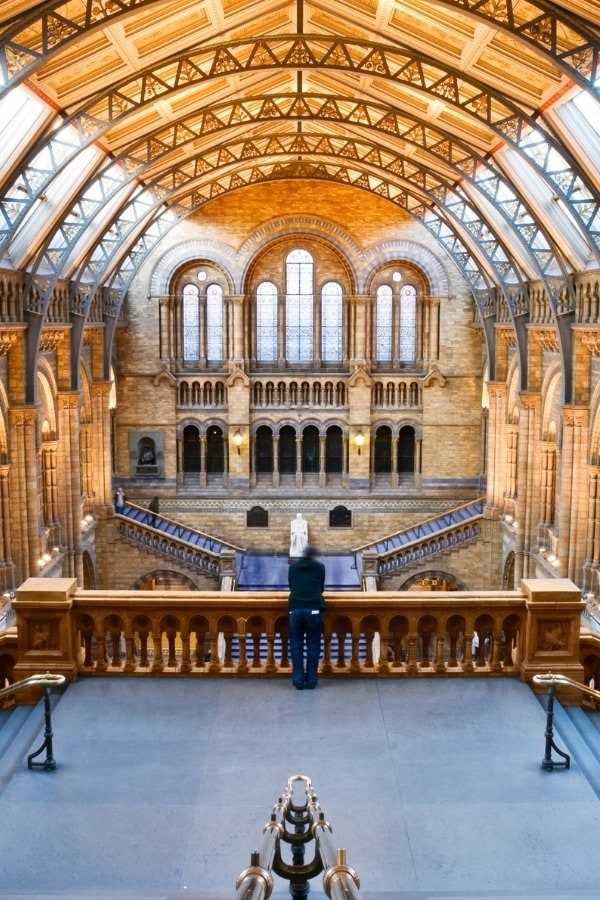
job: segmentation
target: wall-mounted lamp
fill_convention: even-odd
[[[236,446],[238,455],[240,455],[240,447],[243,442],[243,436],[238,428],[234,434],[232,439],[235,446]]]
[[[361,449],[364,444],[365,440],[364,434],[360,431],[355,435],[355,442],[358,449],[358,455],[361,455]]]

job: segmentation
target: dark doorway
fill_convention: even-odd
[[[293,426],[285,426],[280,430],[279,443],[279,470],[281,474],[296,474],[296,434]]]
[[[326,438],[326,457],[325,468],[327,473],[341,473],[343,470],[343,436],[342,429],[338,426],[332,426],[327,429]]]
[[[381,426],[376,432],[374,444],[374,473],[391,473],[392,444],[391,437],[391,430],[389,426]]]
[[[187,425],[183,431],[183,469],[184,473],[200,473],[200,445],[199,432],[198,428],[192,425]]]
[[[302,471],[305,473],[317,473],[319,470],[319,433],[316,426],[310,425],[303,430],[302,443]]]
[[[256,436],[256,473],[273,473],[273,437],[271,429],[267,426],[261,426],[257,429]]]
[[[222,474],[224,471],[224,445],[222,429],[218,426],[209,426],[207,433],[206,456],[206,466],[207,474]]]
[[[415,469],[415,430],[410,426],[403,426],[400,430],[398,441],[398,473],[414,473]]]

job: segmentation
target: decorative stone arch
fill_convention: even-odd
[[[86,363],[81,360],[80,368],[80,424],[91,424],[93,420],[93,407],[91,395],[92,376]]]
[[[502,590],[514,590],[514,580],[515,558],[514,550],[510,550],[507,555],[504,561],[502,577]]]
[[[301,427],[304,423],[295,420],[291,418],[286,418],[273,423],[272,422],[273,434],[275,435],[279,435],[282,429],[287,426],[291,426],[294,430],[297,438],[302,434]]]
[[[411,418],[407,418],[395,423],[392,429],[392,435],[395,439],[398,437],[402,428],[407,427],[411,427],[415,433],[415,439],[418,439],[422,437],[422,422]]]
[[[337,251],[347,271],[351,294],[357,291],[357,281],[356,264],[363,256],[363,251],[347,232],[334,223],[312,216],[290,216],[271,220],[256,229],[254,233],[238,250],[238,257],[243,268],[242,286],[245,286],[264,252],[272,248],[274,244],[283,239],[296,239],[323,243]]]
[[[312,426],[316,427],[320,436],[324,435],[326,430],[323,422],[311,417],[303,419],[298,424],[299,429],[298,434],[301,437],[304,431],[308,426]]]
[[[519,404],[518,396],[520,388],[520,371],[517,359],[516,358],[511,361],[507,374],[506,383],[507,381],[507,403],[506,407],[507,423],[518,425],[518,421],[512,421],[515,417],[515,410],[518,410]]]
[[[336,426],[342,429],[343,432],[346,433],[348,428],[348,421],[338,417],[330,418],[323,421],[321,426],[324,434],[326,434],[327,430],[332,427]]]
[[[425,579],[438,580],[442,580],[453,585],[453,590],[460,591],[468,590],[464,583],[456,575],[444,570],[436,570],[426,569],[409,577],[399,585],[398,590],[407,591],[413,585],[420,583]]]
[[[0,465],[8,464],[9,460],[9,452],[8,435],[7,418],[9,405],[4,385],[0,383]]]
[[[82,555],[83,577],[83,590],[91,590],[95,589],[97,585],[95,567],[94,561],[90,552],[85,548]]]
[[[429,293],[433,296],[448,296],[450,291],[448,276],[445,269],[440,260],[434,253],[422,244],[411,241],[404,240],[386,242],[372,247],[365,253],[362,261],[364,267],[361,273],[361,284],[359,289],[369,292],[373,279],[384,265],[396,261],[409,263],[419,271],[422,277],[429,286]]]
[[[149,292],[151,296],[164,296],[169,293],[170,285],[178,270],[183,266],[197,259],[201,266],[202,260],[221,268],[231,288],[231,293],[235,292],[239,283],[239,266],[235,249],[221,242],[200,240],[190,240],[174,246],[162,256],[155,265],[151,275]],[[232,266],[232,260],[236,261]]]
[[[42,441],[42,431],[48,440],[56,440],[58,433],[56,401],[57,389],[52,369],[46,360],[41,360],[37,374],[39,404],[40,408],[38,418],[38,444]],[[44,423],[48,424],[44,431]]]
[[[206,424],[206,422],[193,417],[186,417],[185,419],[181,420],[177,423],[176,436],[177,438],[181,438],[186,427],[193,426],[197,428],[200,434],[202,434]]]
[[[276,423],[270,418],[266,417],[253,421],[250,427],[250,436],[255,438],[259,428],[264,427],[271,429],[272,433],[275,434]]]
[[[175,570],[163,569],[157,569],[139,577],[132,586],[131,590],[142,590],[147,583],[159,579],[171,579],[179,583],[188,590],[193,591],[199,590],[198,586],[186,575]]]
[[[590,450],[590,464],[596,466],[600,466],[600,383],[598,383],[593,392],[590,405],[590,419],[589,432],[590,438],[589,442]]]

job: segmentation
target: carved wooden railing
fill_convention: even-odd
[[[15,603],[20,653],[18,675],[40,671],[52,660],[53,668],[75,678],[78,673],[106,675],[260,676],[289,675],[287,597],[284,592],[164,592],[143,591],[111,592],[78,590],[74,579],[33,579],[20,586]],[[559,671],[576,678],[583,676],[579,653],[579,625],[583,604],[580,590],[567,579],[523,581],[521,591],[497,592],[414,592],[329,593],[324,618],[321,675],[335,677],[346,676],[421,677],[461,675],[514,676],[530,679],[535,672]]]

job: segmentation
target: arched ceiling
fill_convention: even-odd
[[[598,267],[600,256],[600,139],[597,128],[584,136],[585,113],[573,108],[572,97],[582,91],[597,99],[600,92],[600,0],[319,0],[291,2],[259,0],[51,0],[39,3],[2,0],[0,20],[0,264],[27,271],[29,312],[42,318],[58,279],[72,280],[72,313],[85,315],[98,287],[107,287],[107,311],[113,315],[146,255],[175,224],[225,192],[280,178],[323,179],[374,192],[425,224],[467,276],[485,319],[493,292],[501,292],[515,323],[528,316],[528,281],[541,281],[557,318],[573,309],[572,273]]]

